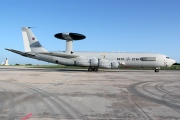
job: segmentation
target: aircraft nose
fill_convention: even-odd
[[[172,59],[171,62],[172,64],[170,65],[174,65],[176,62],[176,61]]]
[[[172,59],[169,59],[168,63],[167,61],[167,66],[169,67],[173,65],[175,62],[176,64],[176,61]]]
[[[175,64],[176,62],[176,61],[172,59],[172,63]]]
[[[176,63],[175,59],[174,62],[175,63]]]

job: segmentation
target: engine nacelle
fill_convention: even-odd
[[[111,62],[108,60],[101,59],[100,61],[99,59],[99,67],[106,68],[111,68]]]
[[[94,57],[92,58],[83,57],[79,57],[77,61],[75,61],[75,65],[80,66],[94,66],[92,67],[98,66],[98,59]]]
[[[99,67],[106,68],[120,68],[120,64],[116,61],[111,61],[102,59],[100,60],[99,61]]]
[[[94,66],[92,67],[98,66],[98,59],[94,57],[91,59],[90,60],[90,66]]]
[[[99,66],[97,67],[106,68],[120,68],[120,63],[116,61],[111,61],[103,59],[99,59],[95,57],[91,58],[80,56],[82,57],[78,57],[74,63],[75,65],[80,66],[85,66],[90,67],[88,66],[96,67]]]
[[[120,64],[116,61],[112,61],[114,62],[111,62],[111,68],[120,68]]]
[[[78,60],[75,61],[75,65],[80,66],[90,66],[90,62],[89,59],[88,59],[85,57],[79,57]]]

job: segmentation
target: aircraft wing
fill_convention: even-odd
[[[75,58],[79,56],[77,55],[69,54],[65,53],[53,52],[38,52],[38,54],[42,54],[52,56],[66,58]]]
[[[15,53],[26,57],[34,57],[36,56],[30,53],[22,52],[17,50],[5,48],[7,50]]]

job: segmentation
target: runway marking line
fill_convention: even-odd
[[[24,118],[22,118],[22,120],[26,120],[32,116],[32,113],[30,113]]]

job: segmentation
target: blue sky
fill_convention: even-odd
[[[180,62],[180,54],[179,56],[180,46],[180,0],[25,0],[2,0],[0,4],[0,26],[1,31],[0,40],[0,62],[4,61],[5,58],[8,58],[10,64],[20,63],[45,64],[45,62],[42,62],[28,58],[23,57],[5,50],[3,48],[12,48],[17,50],[24,51],[21,30],[21,26],[29,26],[34,27],[32,30],[42,45],[48,50],[52,51],[65,50],[65,41],[54,38],[54,34],[62,32],[77,32],[86,35],[86,40],[76,41],[73,43],[74,51],[101,51],[142,52],[159,53],[167,55],[179,62]]]

